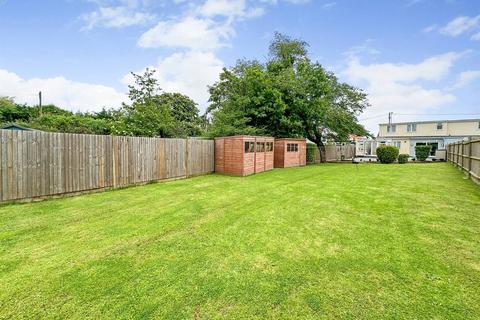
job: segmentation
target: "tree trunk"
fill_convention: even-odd
[[[320,141],[317,145],[318,148],[320,153],[320,159],[321,163],[325,163],[326,161],[326,149],[324,143]]]
[[[320,161],[321,163],[325,163],[326,161],[326,151],[325,146],[320,136],[315,135],[311,135],[311,136],[307,138],[312,141],[316,144],[319,151],[320,157]]]

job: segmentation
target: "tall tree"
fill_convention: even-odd
[[[208,110],[213,119],[209,131],[210,135],[219,135],[247,133],[269,134],[278,137],[306,137],[315,142],[322,152],[324,149],[324,144],[327,139],[346,140],[351,133],[364,135],[368,132],[358,122],[357,117],[368,105],[367,96],[361,90],[339,81],[333,73],[328,72],[317,62],[312,62],[308,57],[308,44],[301,40],[291,38],[277,33],[270,45],[269,59],[264,65],[258,62],[239,61],[235,67],[230,70],[224,69],[218,82],[210,88],[211,104]]]
[[[147,68],[143,75],[132,73],[134,80],[134,84],[129,86],[129,97],[133,104],[124,104],[121,111],[118,115],[118,120],[112,131],[116,134],[136,136],[149,136],[170,137],[173,135],[174,121],[169,106],[160,102],[158,97],[161,91],[158,81],[154,76],[155,70],[151,70]]]
[[[174,129],[175,136],[180,137],[196,136],[200,134],[201,120],[197,106],[195,102],[187,96],[179,93],[163,93],[158,96],[158,103],[168,106],[176,123]]]

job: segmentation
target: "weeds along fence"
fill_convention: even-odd
[[[107,188],[118,188],[160,180],[182,178],[214,172],[214,142],[210,140],[186,139],[174,139],[108,136],[21,131],[0,130],[0,202],[16,200],[42,198],[51,196],[75,193]]]
[[[480,140],[471,140],[469,141],[465,141],[449,144],[447,147],[447,160],[452,163],[459,168],[471,179],[478,184],[480,184]]]

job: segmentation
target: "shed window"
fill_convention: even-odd
[[[287,144],[287,152],[298,152],[298,144]]]
[[[266,142],[266,152],[269,152],[273,151],[273,142]]]
[[[250,153],[254,152],[254,142],[245,142],[245,153]]]
[[[265,143],[263,142],[257,142],[256,149],[257,152],[264,152],[265,150]]]

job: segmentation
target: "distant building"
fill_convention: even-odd
[[[0,129],[5,130],[22,131],[33,131],[33,129],[27,128],[14,123],[10,123],[12,124],[7,124],[0,127]]]
[[[411,122],[393,123],[389,124],[387,123],[379,124],[379,133],[376,141],[384,141],[399,148],[401,153],[408,154],[412,157],[415,157],[415,146],[420,145],[428,145],[432,146],[431,155],[434,156],[437,150],[445,149],[448,144],[468,138],[480,138],[480,119],[466,119],[464,120],[452,120],[430,121]]]

